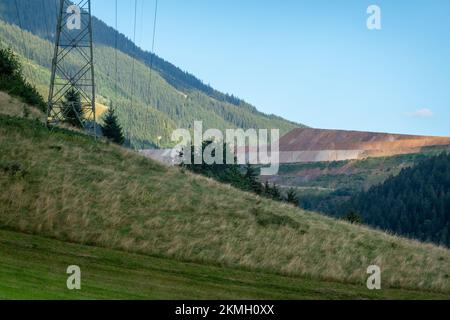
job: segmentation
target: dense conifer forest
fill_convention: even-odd
[[[363,222],[381,229],[424,241],[428,241],[443,245],[450,246],[450,155],[444,153],[438,156],[423,161],[414,167],[405,169],[397,176],[390,178],[382,184],[372,187],[366,192],[359,193],[346,202],[337,206],[336,214],[343,216],[352,211],[358,213],[361,217]]]

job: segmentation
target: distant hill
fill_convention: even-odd
[[[406,135],[355,131],[315,129],[308,128],[297,128],[283,136],[280,140],[280,162],[285,163],[314,162],[323,161],[336,161],[360,159],[371,157],[389,156],[401,154],[416,153],[425,147],[442,145],[443,146],[450,145],[450,137],[437,137]]]
[[[163,147],[170,145],[170,136],[175,128],[190,128],[195,120],[203,120],[205,128],[216,128],[222,130],[229,128],[278,128],[282,134],[302,125],[291,122],[274,115],[267,115],[258,111],[255,107],[231,95],[224,94],[212,88],[196,78],[157,56],[144,51],[139,48],[123,35],[94,17],[93,22],[95,44],[96,80],[98,101],[101,105],[110,106],[114,103],[123,126],[130,135],[131,145],[137,148],[153,146],[161,135]],[[23,57],[25,75],[35,84],[43,95],[47,96],[50,73],[56,14],[55,0],[17,0],[21,24],[25,31],[20,31],[14,0],[3,0],[0,5],[0,38],[3,46],[10,46]],[[116,35],[118,40],[118,84],[117,101],[115,101],[115,43]],[[133,62],[133,57],[136,58],[134,82],[129,68]],[[81,62],[73,60],[68,68],[75,68]],[[151,60],[153,65],[152,82],[149,81]],[[131,109],[131,96],[133,92],[133,108]]]

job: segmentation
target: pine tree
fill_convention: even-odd
[[[44,112],[46,109],[46,105],[42,97],[33,85],[27,82],[22,73],[22,67],[15,53],[9,48],[0,48],[0,90],[5,91],[14,96],[19,97],[25,102],[38,108]]]
[[[293,203],[291,204],[297,205],[299,204],[299,200],[296,191],[292,188],[290,189],[289,189],[286,196],[286,201],[289,203]]]
[[[261,194],[263,190],[262,186],[258,179],[258,174],[256,170],[249,164],[247,164],[246,167],[245,179],[247,183],[249,190],[254,192],[258,194]]]
[[[271,194],[271,190],[270,185],[268,181],[266,181],[264,185],[264,195],[266,196],[270,196]]]
[[[353,210],[351,210],[348,214],[343,217],[343,219],[351,223],[352,224],[360,224],[363,222],[360,214]]]
[[[113,108],[110,108],[106,114],[103,120],[105,124],[101,127],[102,129],[103,135],[108,139],[120,145],[122,145],[125,141],[122,128],[119,123],[118,119]]]
[[[72,89],[68,90],[65,96],[65,100],[62,104],[62,112],[64,116],[66,122],[75,127],[82,128],[83,126],[82,120],[83,118],[82,106],[80,93],[76,90],[72,88]]]
[[[277,201],[282,201],[283,199],[282,195],[277,185],[275,184],[271,187],[271,191],[270,194],[273,199]]]
[[[4,48],[0,49],[0,75],[8,75],[6,76],[20,75],[21,73],[21,67],[19,62],[16,56],[13,52],[11,48],[2,49]]]

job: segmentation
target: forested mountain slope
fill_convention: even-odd
[[[234,97],[219,92],[204,84],[198,79],[156,56],[153,57],[153,70],[150,81],[150,68],[151,54],[143,51],[135,46],[132,42],[94,17],[93,21],[95,44],[94,48],[98,102],[108,106],[115,104],[120,119],[130,136],[134,146],[140,148],[143,141],[148,141],[147,146],[155,142],[158,136],[162,136],[162,145],[170,145],[170,135],[174,128],[190,128],[195,120],[203,120],[205,127],[222,129],[231,128],[279,128],[283,134],[300,125],[288,121],[276,116],[263,114],[250,105]],[[48,89],[54,33],[52,26],[56,24],[56,8],[54,0],[20,0],[18,3],[22,27],[30,32],[20,30],[14,0],[4,0],[0,5],[0,32],[0,37],[3,46],[10,46],[24,58],[24,72],[45,96]],[[116,36],[118,40],[118,91],[116,100],[115,85],[115,51],[114,47]],[[131,77],[130,67],[133,63],[133,57],[136,58],[134,78]],[[70,67],[74,68],[81,62],[72,60]]]
[[[341,214],[353,210],[361,214],[365,223],[406,236],[443,245],[450,246],[450,155],[444,153],[438,156],[425,160],[413,167],[402,170],[398,176],[392,177],[383,183],[355,196],[338,210]]]

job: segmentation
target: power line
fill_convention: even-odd
[[[118,45],[118,0],[115,0],[115,30],[116,28],[115,37],[115,102],[117,108],[117,103],[118,95],[117,91],[118,91]]]
[[[60,11],[61,1],[57,0],[54,0],[55,6],[55,24],[57,24],[59,13]]]
[[[144,22],[144,8],[145,0],[141,0],[141,8],[140,25],[139,42],[140,46],[142,47],[143,28]]]
[[[155,46],[156,28],[157,22],[158,4],[158,0],[155,0],[154,22],[153,27],[153,31],[152,46],[150,60],[149,81],[149,102],[151,103],[152,90],[151,86],[152,80],[152,76],[153,60],[155,53]],[[148,124],[150,110],[149,106],[147,106],[146,119],[145,124],[149,125]],[[142,143],[145,144],[145,142]]]
[[[137,16],[137,12],[138,2],[139,1],[135,0],[135,6],[134,21],[133,42],[134,46],[133,51],[132,64],[131,95],[131,109],[129,113],[128,112],[129,124],[129,129],[131,126],[130,115],[134,108],[133,106],[134,104],[134,74],[135,70],[136,50],[136,32]],[[131,139],[130,128],[128,131],[128,136],[129,144],[131,147]]]
[[[45,26],[47,35],[47,39],[49,42],[51,37],[50,33],[50,30],[47,17],[44,16],[44,17]],[[46,14],[45,5],[44,0],[41,0],[41,8],[44,15]]]
[[[156,0],[155,3],[155,10],[154,19],[153,32],[152,47],[151,64],[150,66],[153,67],[153,63],[154,51],[155,44],[156,28],[157,19],[158,7],[158,0]],[[151,76],[151,71],[150,74]]]
[[[22,43],[23,56],[27,61],[28,57],[25,38],[23,28],[22,21],[20,16],[20,12],[17,0],[14,0],[16,11],[17,18],[19,25]],[[32,72],[29,72],[31,77]],[[25,64],[28,66],[28,63]]]
[[[44,16],[45,25],[47,36],[47,41],[49,45],[50,52],[51,52],[53,47],[52,48],[51,37],[51,33],[47,17],[45,17],[45,15],[46,13],[44,0],[41,0],[41,6],[42,12]],[[50,58],[50,66],[52,62]],[[49,83],[50,85],[50,80]]]

